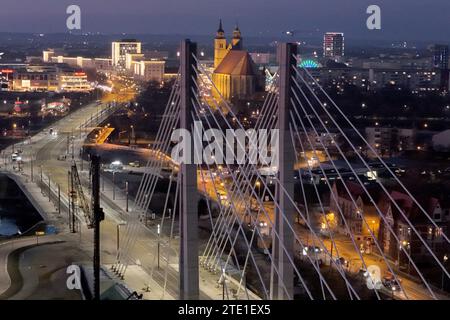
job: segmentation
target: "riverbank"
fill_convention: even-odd
[[[25,233],[32,228],[44,220],[20,187],[17,182],[6,174],[0,173],[0,239],[3,237],[8,237]]]

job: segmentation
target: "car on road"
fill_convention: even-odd
[[[344,257],[340,257],[336,259],[335,262],[338,265],[340,265],[344,267],[347,267],[348,263],[348,262]]]
[[[11,159],[13,162],[17,161],[18,156],[19,157],[18,153],[14,152],[16,153],[12,153],[11,158]]]
[[[140,165],[139,161],[132,161],[134,162],[130,162],[129,165],[130,167],[134,167],[139,168],[140,166]]]
[[[123,165],[121,161],[114,161],[109,165],[109,169],[113,171],[119,171],[123,170]]]
[[[301,256],[307,259],[308,261],[311,260],[317,262],[317,263],[320,267],[323,263],[322,257],[323,249],[319,247],[315,246],[307,246],[305,247],[304,247],[301,253]],[[307,256],[310,258],[306,258]]]
[[[393,275],[388,275],[383,277],[382,282],[383,286],[387,289],[393,291],[400,291],[401,287],[401,278],[400,280],[397,276],[397,280]]]

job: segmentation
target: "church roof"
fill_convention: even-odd
[[[222,74],[239,75],[245,75],[252,76],[256,75],[255,71],[255,67],[251,57],[247,51],[241,50],[230,50],[223,60],[215,70],[214,73]]]

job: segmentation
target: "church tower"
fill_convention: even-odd
[[[242,39],[241,32],[237,24],[236,24],[235,28],[233,32],[232,45],[233,48],[240,50],[242,49]]]
[[[219,27],[217,31],[216,36],[214,42],[214,68],[217,68],[218,66],[222,61],[228,52],[227,47],[227,42],[225,37],[225,33],[222,26],[222,20],[220,20]]]

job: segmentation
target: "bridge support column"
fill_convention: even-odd
[[[191,300],[199,299],[198,235],[198,209],[197,178],[197,167],[194,163],[194,155],[193,150],[194,142],[192,139],[191,144],[191,164],[182,163],[180,167],[181,182],[180,195],[180,261],[179,265],[180,277],[180,299]],[[195,61],[192,54],[196,55],[197,46],[189,40],[184,40],[181,44],[181,88],[180,106],[181,110],[180,121],[180,128],[188,130],[193,138],[193,121],[191,112],[194,112],[191,99],[195,99],[192,91],[195,87],[192,77],[196,77],[193,68]]]
[[[296,63],[294,56],[297,54],[297,45],[289,43],[284,43],[278,45],[277,54],[279,65],[279,91],[278,114],[279,143],[278,150],[279,173],[278,171],[280,185],[284,187],[277,186],[276,193],[276,200],[281,209],[275,209],[275,219],[274,224],[275,230],[278,236],[273,231],[273,243],[272,247],[273,261],[278,270],[276,271],[272,265],[271,274],[271,298],[276,300],[293,299],[294,283],[293,277],[294,273],[293,267],[289,257],[294,261],[294,235],[288,224],[293,225],[294,219],[294,207],[289,197],[294,200],[294,182],[293,175],[294,169],[295,149],[292,143],[289,127],[291,104],[291,94],[293,67]]]

